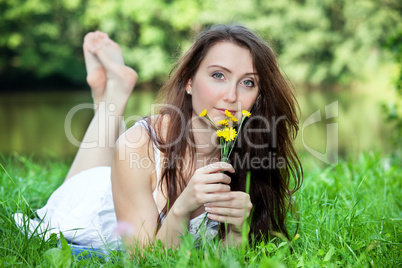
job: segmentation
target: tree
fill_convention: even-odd
[[[82,54],[82,40],[86,32],[99,29],[106,32],[122,46],[127,64],[135,68],[138,72],[141,83],[155,89],[160,81],[170,70],[175,59],[191,42],[191,38],[206,26],[221,22],[237,21],[253,28],[272,44],[292,81],[312,85],[326,85],[347,84],[356,77],[363,77],[377,64],[380,45],[389,36],[402,29],[401,15],[402,3],[396,0],[358,0],[354,1],[340,0],[252,0],[248,1],[240,0],[195,0],[191,1],[181,0],[117,0],[113,1],[99,0],[0,0],[0,30],[0,82],[11,84],[27,81],[32,84],[32,79],[49,81],[50,78],[63,79],[74,85],[83,85],[85,81],[85,72]],[[21,79],[22,75],[28,79]]]

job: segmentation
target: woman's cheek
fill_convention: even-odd
[[[252,99],[242,96],[244,97],[239,97],[240,104],[241,106],[241,110],[245,110],[250,111],[250,110],[254,103],[254,99]],[[242,112],[240,111],[239,111],[240,113]]]

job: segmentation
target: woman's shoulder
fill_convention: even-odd
[[[112,167],[112,179],[115,183],[119,182],[123,183],[127,183],[131,185],[131,177],[140,177],[142,178],[139,183],[143,186],[148,185],[152,185],[154,180],[155,166],[155,157],[150,135],[146,128],[146,118],[140,120],[121,135],[116,142],[113,162]]]
[[[146,129],[149,134],[154,135],[153,139],[152,140],[160,142],[164,140],[167,134],[167,130],[169,129],[170,117],[169,115],[165,114],[166,115],[161,114],[158,114],[154,115],[145,117],[136,123],[136,124],[140,125]]]
[[[169,123],[169,116],[165,115],[157,114],[158,115],[148,116],[143,118],[136,122],[133,126],[128,129],[121,135],[117,141],[117,148],[124,146],[128,147],[132,149],[148,148],[151,141],[158,141],[163,140],[166,136]],[[151,139],[151,135],[155,135]]]
[[[126,147],[130,149],[138,149],[143,147],[149,142],[150,138],[146,129],[138,122],[124,132],[118,139],[116,143],[116,148],[118,149],[122,147],[122,146]]]

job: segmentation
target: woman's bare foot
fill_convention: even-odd
[[[84,38],[83,48],[86,68],[87,72],[87,82],[91,88],[93,100],[94,100],[95,108],[97,108],[99,103],[102,99],[105,92],[107,80],[106,72],[98,58],[92,52],[98,45],[101,40],[108,37],[108,35],[99,31],[88,33]]]
[[[124,62],[120,46],[116,43],[107,37],[108,38],[98,38],[95,45],[91,47],[89,51],[93,53],[97,58],[104,69],[106,73],[107,82],[106,83],[106,91],[104,95],[103,99],[111,97],[116,101],[121,102],[119,101],[126,102],[133,89],[138,77],[136,72],[132,69],[124,65]]]

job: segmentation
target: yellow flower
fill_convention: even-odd
[[[225,129],[221,129],[217,131],[217,137],[220,137],[225,139],[226,140],[227,133],[226,128]]]
[[[228,126],[229,124],[228,125],[228,120],[226,119],[224,120],[222,120],[218,122],[219,125]]]
[[[225,139],[225,141],[231,141],[235,139],[237,135],[237,134],[236,130],[232,127],[228,128],[228,127],[225,128],[217,131],[217,136]]]
[[[251,115],[251,113],[245,110],[242,111],[243,116],[250,117]]]
[[[234,140],[236,138],[237,134],[236,130],[232,127],[230,127],[229,132],[228,139],[226,140]]]
[[[231,111],[230,113],[228,110],[225,110],[225,115],[230,118],[231,117],[232,117]]]
[[[205,109],[198,115],[201,117],[205,117],[207,114],[207,110]]]
[[[236,122],[239,120],[237,118],[231,115],[229,118],[232,122]]]
[[[231,114],[232,113],[227,110],[225,110],[225,116],[230,120],[233,122],[237,122],[239,120]]]

